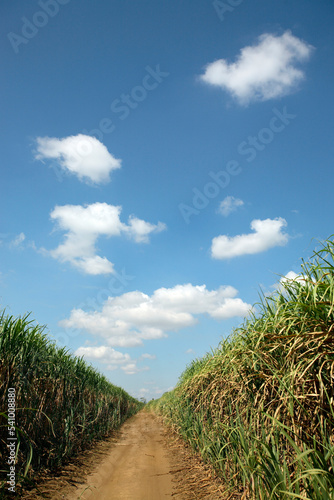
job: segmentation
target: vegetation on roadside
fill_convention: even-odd
[[[36,471],[43,469],[55,469],[95,440],[105,436],[112,430],[120,426],[124,420],[142,408],[143,404],[128,394],[121,388],[115,386],[82,359],[72,355],[64,348],[60,348],[44,334],[44,329],[30,320],[28,315],[21,318],[15,318],[2,312],[0,316],[0,447],[2,483],[2,491],[7,490],[6,480],[9,469],[8,459],[10,451],[8,438],[13,418],[12,408],[15,408],[15,430],[10,433],[17,438],[15,449],[16,453],[15,475],[17,484],[30,480]]]
[[[163,416],[166,423],[174,428],[228,484],[228,495],[234,493],[245,498],[265,500],[272,499],[295,499],[326,500],[334,499],[334,413],[333,408],[334,386],[334,244],[332,238],[327,240],[308,262],[303,262],[300,276],[295,280],[282,279],[279,289],[271,296],[263,296],[257,306],[258,312],[254,313],[210,354],[191,363],[181,376],[175,389],[156,401],[149,403],[148,407]]]

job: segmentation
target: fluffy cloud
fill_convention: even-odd
[[[161,288],[157,290],[150,296],[138,291],[129,292],[117,297],[109,297],[104,304],[101,312],[96,311],[91,314],[80,309],[72,310],[69,318],[60,322],[61,327],[83,329],[94,335],[104,338],[110,346],[117,346],[128,347],[141,345],[145,339],[156,339],[168,336],[166,332],[175,331],[195,325],[198,321],[197,315],[206,314],[217,321],[237,316],[245,317],[252,307],[237,297],[237,290],[230,286],[222,286],[216,290],[208,291],[205,285],[197,286],[190,284],[184,285],[178,285],[173,288]]]
[[[87,358],[95,361],[99,361],[103,363],[107,363],[119,365],[120,364],[129,363],[131,359],[129,354],[124,354],[120,352],[115,350],[109,346],[89,347],[91,346],[86,347],[82,346],[75,351],[75,355],[80,357],[83,356]]]
[[[138,243],[148,243],[149,241],[148,237],[150,233],[155,232],[159,232],[167,228],[164,224],[159,221],[157,225],[152,224],[133,216],[130,216],[129,220],[128,227],[123,229]]]
[[[216,237],[212,240],[211,253],[213,258],[218,259],[226,259],[248,254],[254,254],[262,252],[276,246],[283,246],[287,244],[288,240],[288,235],[281,230],[288,224],[283,218],[275,218],[277,219],[255,220],[251,221],[251,229],[255,232],[248,234],[238,235],[234,237],[223,235]]]
[[[235,198],[232,196],[227,196],[220,204],[219,206],[218,213],[226,217],[231,213],[237,210],[237,208],[243,206],[244,202],[240,199]]]
[[[150,233],[159,232],[165,229],[165,225],[159,222],[158,225],[151,224],[137,218],[130,217],[128,226],[120,221],[120,215],[122,208],[119,206],[108,205],[107,203],[95,203],[87,206],[75,205],[56,206],[51,213],[51,219],[57,223],[59,229],[66,232],[64,240],[57,248],[49,252],[52,257],[63,262],[69,262],[76,267],[85,273],[95,275],[113,273],[113,265],[107,258],[96,255],[95,243],[100,236],[119,236],[123,233],[138,242],[148,242]]]
[[[70,136],[62,139],[46,137],[38,137],[36,140],[37,145],[35,158],[39,160],[56,160],[63,170],[76,175],[82,181],[90,181],[97,184],[109,182],[111,171],[120,168],[121,164],[120,160],[113,157],[105,146],[97,139],[87,135],[79,134],[75,136]]]
[[[302,274],[298,274],[293,271],[289,271],[286,275],[282,276],[277,282],[270,286],[272,290],[268,291],[268,295],[272,293],[272,291],[281,293],[284,295],[285,293],[285,289],[288,288],[292,285],[292,289],[296,283],[296,285],[300,284],[307,287],[312,286],[314,282]]]
[[[75,356],[82,356],[89,360],[97,361],[108,365],[107,368],[109,370],[114,370],[120,367],[126,374],[131,375],[137,373],[141,371],[146,371],[150,369],[147,366],[140,368],[137,367],[137,360],[133,360],[128,353],[124,354],[120,352],[115,350],[109,346],[89,347],[85,347],[83,346],[78,348],[75,352]],[[149,357],[148,359],[154,359]],[[144,358],[144,355],[141,357]]]
[[[217,60],[207,65],[201,79],[208,84],[217,86],[228,92],[242,104],[247,104],[251,101],[256,100],[264,101],[282,96],[292,91],[304,77],[304,73],[295,65],[308,59],[313,47],[292,35],[290,31],[286,31],[283,35],[277,36],[270,34],[264,34],[260,36],[256,45],[244,47],[236,61],[230,64],[224,59]]]

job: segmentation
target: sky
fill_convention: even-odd
[[[122,387],[135,397],[156,398],[173,387],[190,361],[211,351],[254,311],[261,292],[271,294],[283,276],[296,277],[300,273],[301,259],[308,259],[321,242],[333,234],[333,173],[334,3],[330,0],[117,0],[107,1],[71,0],[10,1],[1,4],[1,171],[0,222],[0,307],[15,316],[29,313],[57,344],[86,359],[114,384]]]

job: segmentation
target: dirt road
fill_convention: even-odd
[[[212,477],[210,469],[204,466],[201,460],[195,456],[185,444],[162,425],[160,418],[144,410],[125,422],[111,437],[97,443],[89,449],[79,454],[55,476],[47,475],[44,480],[40,481],[37,488],[25,492],[21,497],[24,500],[157,500],[165,499],[184,500],[215,500],[226,498],[223,494],[224,488],[220,480]]]
[[[142,412],[129,419],[122,427],[120,439],[114,446],[96,472],[89,476],[86,484],[82,485],[74,495],[68,496],[68,500],[75,500],[79,498],[83,500],[95,498],[101,500],[160,500],[172,497],[173,489],[172,477],[170,473],[172,466],[167,456],[166,449],[163,445],[164,439],[162,425],[152,415],[146,412]]]

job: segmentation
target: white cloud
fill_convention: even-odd
[[[290,31],[286,31],[283,35],[277,36],[266,33],[260,36],[257,44],[243,48],[235,63],[229,63],[224,59],[217,60],[207,65],[201,79],[208,84],[217,86],[228,92],[243,105],[247,104],[251,101],[258,100],[263,101],[282,96],[292,91],[304,77],[304,73],[295,66],[308,59],[313,47],[292,35]]]
[[[36,139],[37,145],[37,150],[34,157],[39,160],[57,160],[62,169],[76,175],[82,181],[90,181],[96,184],[110,182],[110,172],[121,167],[121,160],[113,157],[108,150],[99,140],[94,137],[82,134],[77,134],[79,135],[66,137],[61,139],[46,137],[39,137]]]
[[[121,367],[121,368],[125,373],[129,375],[133,375],[142,371],[148,371],[149,369],[150,368],[146,366],[141,368],[138,368],[135,362],[133,362]]]
[[[12,247],[19,247],[23,242],[26,238],[24,233],[22,231],[15,239],[10,242],[9,246]]]
[[[131,375],[140,372],[149,370],[149,367],[137,368],[137,360],[131,359],[130,355],[126,352],[125,354],[115,350],[109,346],[102,345],[97,347],[79,347],[75,352],[75,356],[83,356],[88,360],[97,361],[108,365],[106,370],[114,370],[120,368],[127,374]]]
[[[103,362],[101,363],[120,364],[129,363],[131,359],[129,354],[124,354],[120,352],[115,350],[109,346],[87,347],[82,346],[75,351],[75,355],[80,357],[83,356],[88,359]]]
[[[237,210],[237,208],[243,206],[244,202],[240,199],[235,198],[232,196],[228,196],[223,200],[222,200],[219,206],[218,213],[226,217],[231,213]]]
[[[301,274],[298,274],[293,271],[289,271],[285,276],[282,276],[278,283],[272,285],[272,288],[279,291],[283,292],[284,290],[284,284],[295,283],[293,282],[299,283],[303,285],[307,285],[305,284],[311,282]]]
[[[277,219],[255,220],[251,221],[251,228],[255,233],[238,235],[234,237],[230,237],[225,235],[221,235],[213,239],[211,249],[212,257],[216,259],[227,259],[243,255],[260,253],[276,246],[283,246],[287,244],[289,236],[281,230],[288,224],[283,218],[275,218]]]
[[[197,286],[190,284],[184,285],[178,285],[173,288],[161,288],[157,290],[150,296],[138,291],[129,292],[117,297],[109,297],[104,304],[101,312],[96,311],[91,314],[80,309],[73,309],[69,318],[60,322],[61,327],[83,329],[94,335],[104,338],[109,345],[127,347],[141,345],[145,339],[156,339],[166,337],[168,332],[175,331],[195,325],[198,321],[198,315],[205,314],[216,320],[222,320],[237,316],[245,317],[252,307],[237,297],[237,290],[230,286],[222,286],[216,290],[208,291],[205,285]]]
[[[293,271],[289,271],[285,276],[281,278],[280,282],[283,283],[286,281],[303,281],[302,277]]]
[[[108,274],[114,271],[113,265],[107,258],[96,255],[96,250],[95,245],[98,238],[102,236],[109,237],[126,234],[132,238],[137,242],[149,242],[149,234],[162,231],[166,226],[159,222],[157,225],[151,224],[136,218],[137,223],[133,224],[134,217],[129,217],[129,225],[122,223],[120,219],[121,207],[98,202],[93,204],[84,206],[78,205],[74,205],[56,206],[50,215],[52,220],[56,222],[59,229],[66,232],[64,240],[57,248],[48,252],[52,257],[63,262],[69,262],[76,267],[85,273],[93,275],[104,274]]]
[[[156,225],[152,224],[133,216],[130,216],[129,220],[129,224],[126,230],[131,237],[133,237],[136,242],[141,243],[148,243],[149,239],[148,237],[150,233],[155,232],[159,232],[166,229],[166,225],[160,222]]]
[[[153,355],[147,353],[145,353],[141,355],[142,360],[143,359],[147,359],[154,360],[157,358],[155,357],[157,356]]]

